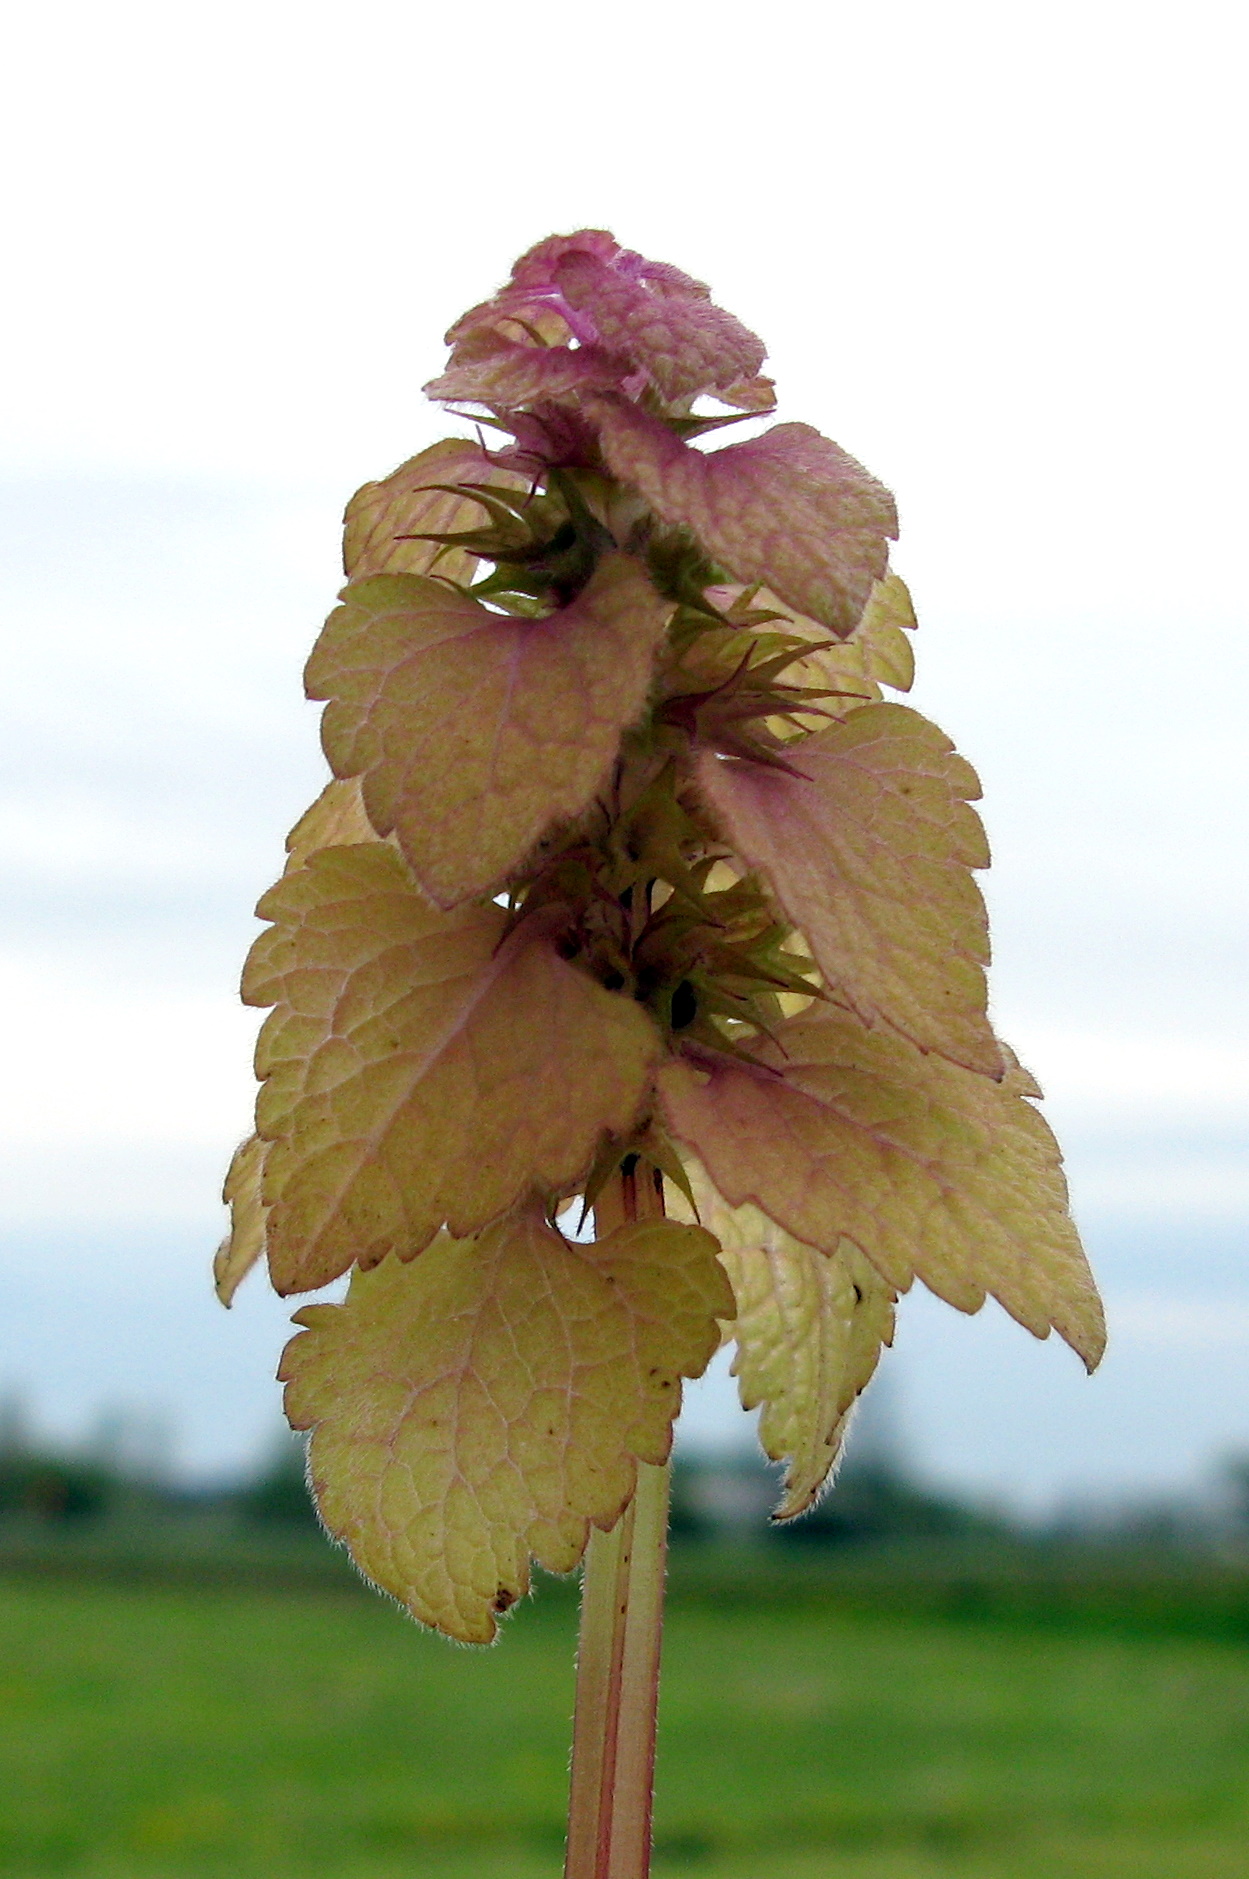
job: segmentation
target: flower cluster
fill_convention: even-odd
[[[323,1514],[368,1572],[429,1623],[478,1639],[526,1587],[530,1557],[563,1570],[630,1499],[637,1460],[664,1459],[683,1377],[699,1374],[728,1324],[745,1405],[763,1404],[764,1444],[789,1464],[782,1518],[808,1507],[829,1475],[851,1407],[891,1334],[895,1300],[914,1278],[969,1312],[991,1294],[1037,1336],[1056,1328],[1092,1365],[1102,1348],[1100,1308],[1068,1210],[1057,1147],[1031,1099],[1039,1094],[986,1019],[987,922],[974,872],[988,864],[973,772],[934,724],[884,693],[911,684],[911,602],[886,562],[896,517],[889,493],[840,447],[797,422],[710,449],[706,433],[767,414],[774,401],[761,343],[687,276],[589,231],[544,241],[517,262],[507,286],[452,327],[448,365],[429,393],[474,419],[479,436],[440,443],[354,497],[345,517],[346,587],[306,669],[334,779],[297,827],[243,979],[246,1000],[273,1007],[258,1044],[257,1135],[238,1152],[227,1186],[235,1227],[217,1262],[225,1300],[262,1251],[280,1293],[314,1290],[355,1269],[346,1304],[306,1308],[284,1362],[291,1420],[314,1428],[312,1470]],[[572,1200],[591,1208],[620,1172],[670,1203],[583,1246],[555,1225]]]

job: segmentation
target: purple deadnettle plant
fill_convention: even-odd
[[[306,1306],[281,1364],[289,1421],[310,1433],[309,1474],[322,1519],[370,1579],[449,1637],[483,1645],[530,1584],[531,1561],[563,1574],[585,1561],[567,1870],[570,1879],[639,1879],[647,1872],[670,1442],[683,1386],[731,1338],[742,1400],[786,1474],[777,1519],[801,1515],[829,1480],[853,1406],[892,1335],[895,1300],[916,1279],[966,1313],[992,1295],[1035,1336],[1057,1330],[1092,1367],[1103,1349],[1103,1320],[1036,1087],[986,1019],[987,922],[975,872],[988,864],[974,772],[935,725],[895,697],[912,683],[912,603],[886,558],[897,527],[892,496],[851,455],[801,422],[709,448],[708,434],[772,411],[762,344],[692,279],[591,230],[538,243],[497,295],[456,322],[445,372],[427,390],[475,424],[360,490],[345,512],[345,586],[306,667],[333,778],[293,831],[243,977],[244,1000],[271,1009],[258,1040],[256,1134],[239,1149],[226,1181],[234,1228],[215,1265],[224,1302],[262,1253],[280,1295],[313,1291],[350,1272],[346,1302]],[[596,1224],[592,1243],[569,1238],[559,1224],[576,1200]]]

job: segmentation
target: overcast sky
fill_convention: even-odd
[[[918,1456],[948,1478],[1028,1499],[1176,1483],[1249,1437],[1249,1195],[1244,544],[1246,403],[1243,31],[1231,5],[929,6],[500,6],[222,4],[204,12],[124,3],[31,10],[8,30],[1,125],[8,188],[0,468],[6,681],[0,828],[7,1025],[0,1380],[66,1433],[107,1403],[153,1404],[169,1413],[186,1466],[224,1466],[250,1451],[277,1413],[271,1373],[286,1314],[253,1280],[228,1316],[209,1300],[203,1266],[219,1232],[219,1173],[248,1120],[254,1023],[233,995],[255,899],[280,866],[282,837],[324,775],[299,667],[337,586],[338,521],[346,495],[449,428],[418,390],[442,365],[442,333],[541,234],[593,224],[700,277],[768,343],[784,416],[819,424],[897,491],[904,532],[896,559],[919,608],[917,704],[952,733],[985,780],[997,1023],[1044,1082],[1111,1310],[1112,1354],[1091,1384],[1057,1345],[1036,1346],[992,1307],[973,1322],[910,1300],[891,1364],[899,1419]],[[723,1428],[724,1387],[704,1392],[696,1426]]]

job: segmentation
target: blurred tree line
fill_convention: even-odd
[[[768,1518],[779,1497],[779,1470],[754,1453],[744,1452],[723,1457],[678,1457],[674,1467],[672,1537],[704,1541],[759,1537],[779,1546],[807,1548],[1004,1533],[1011,1525],[1004,1516],[970,1506],[954,1496],[942,1495],[919,1483],[900,1462],[882,1455],[849,1456],[834,1483],[812,1510],[793,1521],[773,1525]]]
[[[135,1456],[139,1446],[117,1426],[81,1454],[58,1450],[36,1440],[13,1405],[0,1412],[0,1520],[77,1527],[123,1513],[141,1514],[144,1508],[169,1515],[203,1509],[207,1501],[232,1511],[244,1526],[316,1533],[318,1524],[306,1484],[304,1441],[284,1431],[275,1438],[253,1474],[218,1488],[190,1489]],[[868,1445],[860,1459],[850,1458],[832,1489],[811,1513],[782,1527],[770,1526],[767,1517],[778,1496],[778,1470],[756,1452],[678,1456],[674,1468],[672,1535],[675,1542],[758,1541],[810,1547],[1003,1531],[1006,1523],[925,1488],[876,1445]]]
[[[133,1519],[148,1514],[174,1517],[210,1511],[233,1513],[242,1524],[320,1530],[305,1483],[303,1440],[283,1430],[254,1471],[237,1482],[196,1487],[177,1481],[160,1455],[159,1426],[149,1418],[115,1415],[103,1418],[93,1437],[76,1449],[52,1444],[34,1435],[19,1403],[0,1402],[0,1531],[13,1524],[77,1530],[121,1517]]]
[[[152,1433],[116,1417],[101,1424],[95,1438],[75,1451],[36,1438],[17,1405],[0,1401],[0,1541],[14,1530],[81,1533],[113,1523],[174,1522],[195,1515],[260,1535],[316,1538],[321,1530],[305,1482],[304,1440],[282,1429],[251,1472],[238,1481],[190,1487],[160,1463]],[[808,1514],[782,1525],[770,1524],[769,1515],[779,1497],[779,1470],[755,1451],[703,1452],[679,1448],[674,1466],[672,1528],[674,1546],[759,1545],[792,1556],[812,1551],[931,1542],[989,1542],[1021,1537],[1022,1524],[1000,1509],[978,1504],[925,1482],[869,1418],[830,1489]],[[1218,1547],[1249,1548],[1249,1453],[1224,1462],[1214,1490],[1201,1499],[1069,1510],[1027,1536],[1073,1543],[1124,1543],[1153,1551]]]

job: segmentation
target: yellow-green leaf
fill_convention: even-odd
[[[450,581],[467,581],[473,574],[477,558],[459,547],[446,547],[417,537],[433,534],[452,534],[481,527],[486,520],[482,507],[469,496],[451,493],[434,485],[479,484],[512,489],[523,488],[523,478],[497,468],[478,444],[466,439],[444,439],[407,462],[382,481],[366,483],[351,499],[344,514],[343,570],[353,581],[384,573],[427,574],[433,569]]]
[[[773,1518],[790,1519],[813,1505],[837,1460],[854,1404],[874,1373],[882,1346],[893,1342],[895,1291],[847,1239],[827,1254],[792,1237],[754,1205],[731,1208],[695,1161],[687,1167],[700,1221],[718,1238],[737,1304],[735,1373],[744,1409],[761,1408],[758,1437],[771,1459],[788,1462],[783,1496]],[[669,1211],[683,1218],[689,1204],[674,1195]]]
[[[882,699],[881,685],[908,692],[914,680],[914,653],[908,634],[917,625],[908,590],[899,577],[891,574],[875,583],[857,627],[845,641],[831,644],[817,622],[791,616],[790,626],[822,643],[788,673],[791,682],[827,689],[832,695],[818,701],[823,710],[840,718],[863,703]],[[769,604],[765,594],[759,595],[756,605]]]
[[[761,630],[792,632],[816,642],[810,653],[786,672],[786,682],[828,689],[833,695],[817,700],[822,711],[839,717],[863,703],[881,700],[881,685],[908,692],[914,679],[914,653],[909,636],[917,624],[908,588],[898,575],[890,574],[875,582],[857,625],[846,639],[830,643],[827,628],[789,608],[765,587],[752,590],[733,587],[712,590],[712,598],[727,606],[747,593],[751,610],[786,616]]]
[[[738,855],[764,876],[785,913],[803,933],[824,976],[868,1025],[884,1021],[920,1046],[989,1076],[1001,1075],[1003,1059],[986,1017],[988,932],[984,902],[971,871],[989,864],[982,823],[968,802],[980,795],[978,779],[939,729],[906,705],[871,704],[788,749],[793,771],[704,753],[697,768],[700,784]]]
[[[328,700],[322,738],[331,766],[339,776],[362,775],[366,811],[377,833],[395,835],[423,888],[444,908],[492,888],[520,863],[552,824],[584,810],[608,774],[623,732],[645,706],[655,650],[669,609],[631,556],[605,556],[588,585],[566,608],[540,620],[510,618],[429,579],[386,575],[346,589],[344,603],[330,618],[307,666],[308,695]]]
[[[1060,1154],[1049,1127],[1027,1098],[1037,1087],[1012,1061],[1000,1084],[928,1055],[886,1030],[866,1031],[849,1012],[819,1003],[752,1046],[759,1068],[732,1061],[674,1062],[659,1073],[660,1090],[671,1132],[699,1156],[716,1187],[733,1207],[752,1202],[795,1237],[826,1252],[836,1251],[843,1236],[853,1241],[891,1286],[904,1291],[915,1275],[956,1308],[972,1313],[990,1292],[1023,1325],[1041,1338],[1053,1327],[1093,1368],[1105,1343],[1101,1306],[1068,1207]]]
[[[295,1316],[306,1329],[287,1346],[280,1371],[292,1426],[313,1429],[309,1467],[322,1517],[368,1577],[400,1600],[415,1617],[465,1642],[486,1643],[495,1635],[497,1616],[528,1591],[531,1558],[554,1572],[570,1571],[582,1555],[590,1523],[613,1525],[634,1491],[637,1461],[665,1461],[684,1378],[700,1375],[718,1344],[717,1317],[733,1309],[712,1236],[696,1228],[659,1220],[624,1226],[596,1245],[570,1245],[535,1212],[525,1210],[467,1242],[441,1235],[414,1265],[388,1259],[375,1270],[354,1275],[345,1305],[313,1305]]]
[[[634,1122],[658,1049],[657,1033],[639,1004],[603,989],[560,958],[539,929],[525,925],[504,942],[505,916],[489,903],[447,916],[424,901],[398,853],[386,843],[319,850],[264,897],[258,911],[274,924],[254,945],[243,975],[246,1002],[274,1006],[257,1046],[257,1132],[268,1142],[264,1178],[270,1272],[279,1293],[318,1288],[353,1264],[374,1265],[389,1252],[414,1257],[445,1223],[457,1234],[474,1233],[531,1190],[568,1193],[591,1162],[602,1131],[626,1132]]]
[[[917,625],[909,590],[899,576],[891,573],[875,584],[852,638],[862,649],[868,677],[897,689],[909,692],[914,678],[914,651],[909,635]]]
[[[288,871],[303,865],[313,853],[323,848],[376,841],[376,834],[368,820],[358,779],[332,780],[296,824],[287,837]]]
[[[231,1230],[219,1248],[213,1262],[215,1288],[220,1302],[228,1307],[244,1277],[264,1254],[266,1210],[261,1197],[261,1184],[266,1144],[254,1135],[241,1144],[233,1156],[223,1188],[223,1198],[231,1211]]]

